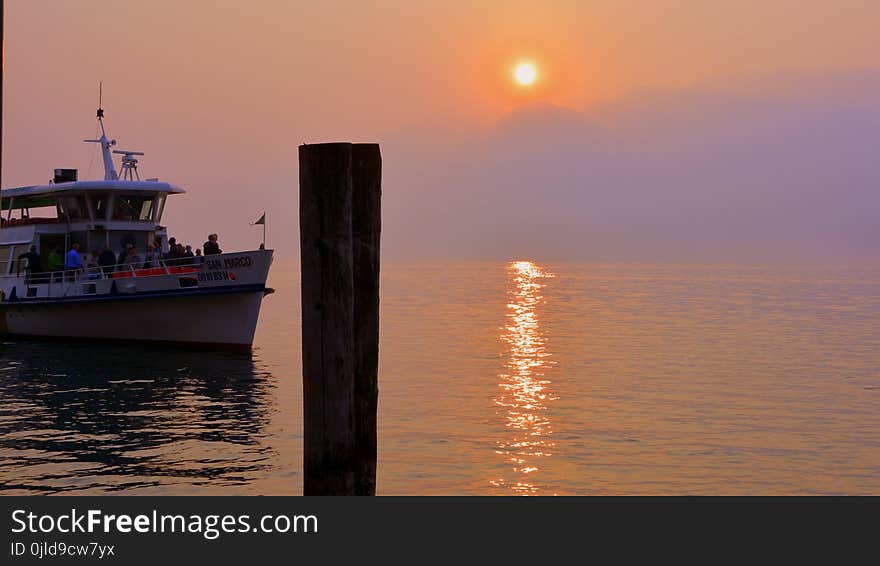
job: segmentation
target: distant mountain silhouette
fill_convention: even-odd
[[[574,110],[549,104],[533,104],[516,108],[499,123],[493,133],[494,139],[508,139],[513,140],[534,136],[545,137],[567,133],[574,136],[580,133],[587,134],[593,125],[589,124],[585,114]]]
[[[880,151],[880,72],[863,72],[822,77],[809,76],[753,79],[729,88],[717,85],[691,90],[640,93],[578,111],[547,105],[528,106],[515,110],[485,135],[459,140],[453,148],[419,154],[417,141],[408,141],[406,170],[388,180],[397,202],[387,223],[390,248],[403,254],[484,257],[530,256],[551,259],[666,261],[855,261],[880,259]]]

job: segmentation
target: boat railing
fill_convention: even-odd
[[[49,284],[67,282],[84,282],[102,280],[177,275],[199,272],[204,264],[204,257],[200,256],[147,260],[102,266],[92,266],[76,269],[71,269],[41,272],[26,272],[27,284]],[[12,276],[21,276],[18,274]]]

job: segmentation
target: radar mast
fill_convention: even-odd
[[[104,169],[104,180],[117,180],[118,176],[114,166],[111,151],[111,147],[116,145],[116,139],[111,140],[107,138],[103,122],[104,114],[102,106],[102,83],[99,83],[99,107],[97,110],[96,116],[100,126],[102,136],[98,139],[90,139],[84,140],[84,142],[97,143],[101,144]]]

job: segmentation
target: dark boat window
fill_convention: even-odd
[[[123,220],[134,221],[139,220],[148,221],[152,219],[152,214],[153,196],[127,196],[117,195],[114,200],[113,215],[113,220]]]
[[[108,199],[107,195],[99,195],[91,194],[90,199],[92,204],[94,217],[96,222],[104,221],[107,219]]]
[[[23,272],[26,264],[25,259],[19,260],[18,256],[28,251],[28,244],[24,245],[12,245],[0,246],[0,275],[11,274],[16,274],[16,268]]]
[[[59,218],[66,218],[68,221],[73,222],[88,219],[88,214],[84,196],[71,196],[59,198]]]

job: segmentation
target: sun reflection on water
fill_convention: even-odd
[[[504,327],[500,338],[508,347],[507,362],[499,375],[500,394],[494,401],[506,420],[507,433],[496,445],[496,452],[512,465],[513,477],[490,480],[491,485],[510,489],[517,494],[530,495],[538,494],[540,489],[535,480],[542,458],[551,456],[554,446],[552,424],[546,413],[548,403],[557,399],[550,389],[550,381],[545,378],[545,369],[554,364],[546,345],[546,339],[541,328],[537,312],[538,307],[544,300],[541,291],[546,285],[543,280],[555,276],[531,261],[517,261],[509,264],[508,271],[510,278],[508,312],[508,325]]]

